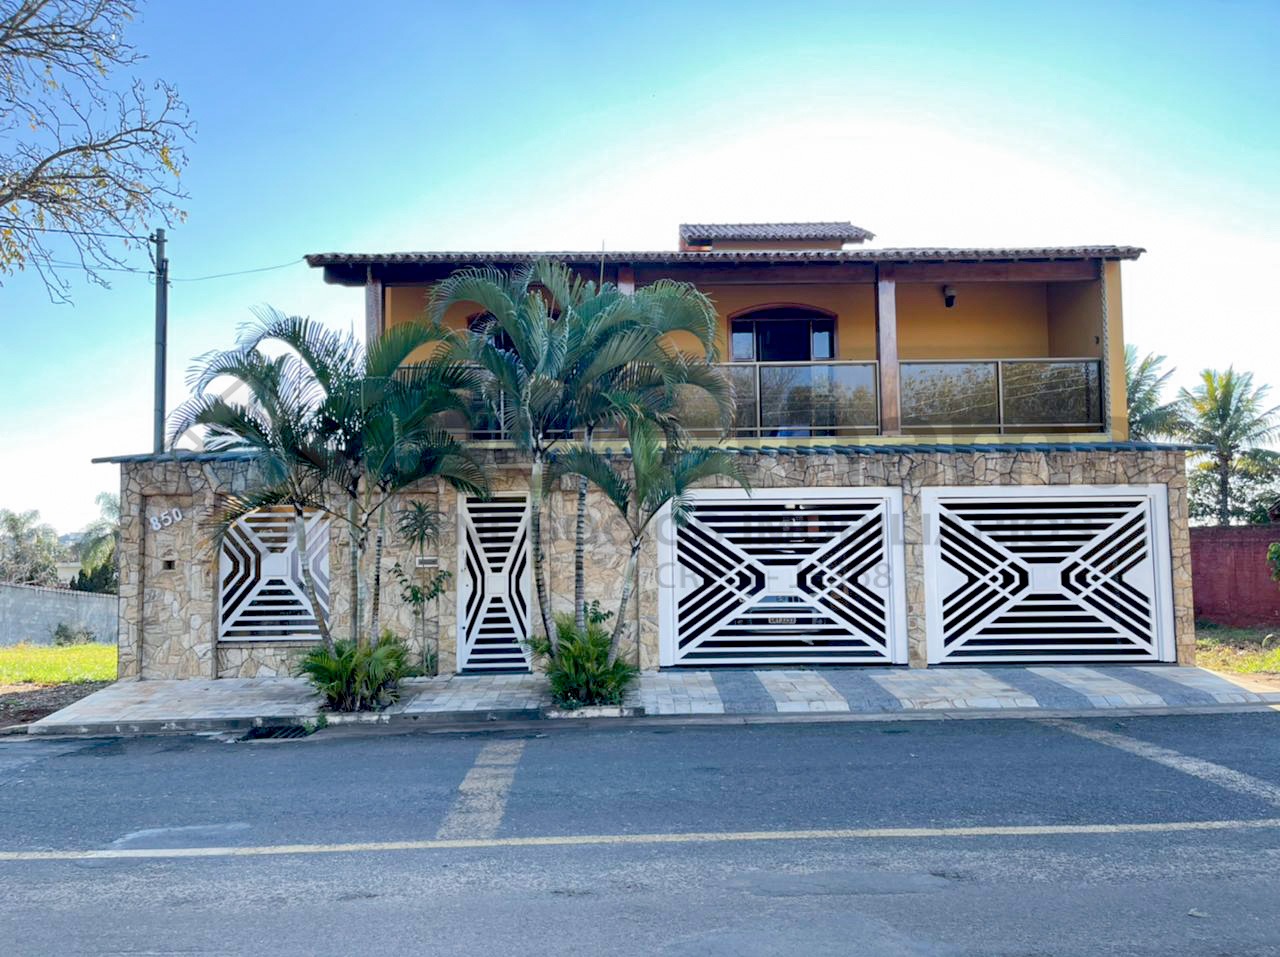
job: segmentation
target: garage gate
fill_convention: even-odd
[[[900,529],[901,493],[898,489],[860,488],[795,489],[759,489],[750,495],[738,490],[693,491],[690,521],[680,529],[667,517],[660,526],[660,662],[664,665],[717,665],[894,663],[907,661]]]
[[[1053,489],[1019,487],[923,489],[929,663],[970,662],[1173,661],[1175,657],[1167,499],[1164,485],[1140,486],[1069,486]]]
[[[922,489],[925,621],[929,663],[1155,662],[1175,660],[1167,497],[1163,485],[1037,487],[943,487]],[[907,657],[901,492],[885,488],[817,489],[707,490],[693,492],[690,519],[682,529],[666,518],[659,532],[660,665],[669,666],[852,664],[905,664]]]

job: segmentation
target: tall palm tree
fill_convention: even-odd
[[[478,307],[482,317],[463,340],[463,354],[482,371],[482,392],[511,440],[530,457],[530,522],[534,578],[542,626],[555,653],[559,637],[552,618],[541,531],[543,504],[548,486],[546,466],[555,448],[575,431],[583,431],[589,444],[596,430],[640,414],[673,424],[679,387],[693,385],[709,392],[728,414],[731,392],[727,383],[708,363],[689,360],[663,340],[679,330],[693,334],[710,355],[714,347],[715,313],[708,299],[688,284],[665,281],[626,295],[613,286],[584,280],[562,263],[540,260],[507,273],[494,269],[462,270],[440,283],[433,293],[429,316],[439,324],[450,307],[463,302]],[[575,547],[575,621],[585,626],[585,484],[580,482]]]
[[[1182,437],[1195,444],[1210,447],[1200,454],[1210,456],[1217,481],[1217,515],[1220,525],[1229,524],[1231,514],[1232,478],[1238,454],[1251,451],[1275,438],[1280,430],[1280,406],[1267,407],[1268,385],[1254,387],[1252,373],[1238,373],[1231,366],[1225,371],[1203,370],[1199,384],[1193,389],[1181,389],[1179,397],[1181,424],[1179,431]]]
[[[649,418],[670,434],[679,428],[677,405],[684,389],[702,390],[715,402],[724,425],[733,419],[733,396],[730,381],[715,365],[717,316],[710,300],[690,284],[663,280],[627,294],[607,283],[594,290],[587,284],[585,297],[566,313],[571,324],[569,354],[581,358],[567,370],[566,384],[574,427],[582,432],[584,448],[591,450],[597,430],[621,427],[628,418]],[[589,481],[579,475],[576,509],[574,575],[574,615],[578,632],[586,631],[585,572],[585,532]],[[702,357],[687,356],[672,348],[668,337],[678,333],[690,334],[703,351]]]
[[[437,477],[469,492],[482,492],[485,477],[466,451],[441,426],[442,415],[462,409],[475,374],[469,368],[443,355],[410,366],[412,354],[439,341],[438,331],[424,324],[397,325],[365,349],[350,335],[339,334],[309,320],[268,311],[234,350],[204,357],[192,382],[198,395],[176,412],[170,434],[179,435],[194,425],[207,426],[209,448],[251,452],[262,470],[263,483],[233,506],[223,524],[264,503],[288,504],[295,509],[295,529],[306,529],[301,517],[308,508],[318,508],[347,522],[353,544],[349,580],[353,640],[360,638],[359,575],[372,524],[377,526],[369,637],[375,645],[379,637],[382,546],[385,532],[385,509],[395,493],[424,478]],[[206,392],[215,379],[231,376],[247,386],[251,397],[245,404]],[[330,506],[326,492],[334,486],[342,491],[346,505],[341,515]],[[268,343],[289,347],[284,354],[270,359],[261,348]]]
[[[1129,343],[1125,349],[1125,368],[1129,431],[1132,438],[1145,439],[1176,435],[1179,430],[1179,407],[1176,401],[1165,402],[1162,394],[1175,370],[1163,371],[1162,366],[1166,360],[1166,356],[1149,353],[1139,358],[1136,347]]]
[[[267,312],[260,327],[242,341],[242,348],[256,348],[268,341],[289,348],[305,363],[325,391],[318,411],[330,450],[329,479],[345,492],[351,539],[349,586],[353,597],[352,638],[358,640],[362,615],[359,605],[359,573],[371,534],[374,542],[373,580],[370,591],[369,639],[376,644],[380,636],[383,549],[386,535],[385,509],[393,494],[426,477],[437,477],[468,493],[480,492],[485,477],[469,454],[442,426],[443,415],[466,411],[466,395],[477,379],[471,367],[438,348],[451,338],[442,328],[424,323],[404,323],[387,330],[365,350],[351,336],[338,333],[308,319]],[[424,349],[433,350],[428,358],[415,362],[412,356]]]
[[[211,451],[233,451],[248,454],[259,481],[253,488],[229,497],[216,523],[215,538],[220,541],[235,521],[260,508],[284,506],[291,510],[297,550],[304,556],[308,551],[307,511],[329,511],[324,489],[328,454],[323,442],[316,411],[321,394],[315,381],[295,355],[268,357],[254,349],[208,353],[199,359],[189,382],[196,394],[177,408],[169,420],[171,443],[197,425],[204,427],[204,446]],[[328,619],[318,598],[310,563],[303,560],[300,565],[304,589],[323,643],[332,651],[333,643]],[[209,385],[226,376],[246,386],[248,397],[244,400],[208,392]]]
[[[611,638],[609,663],[616,661],[625,627],[626,614],[634,592],[640,551],[652,521],[668,506],[677,528],[686,525],[690,516],[692,503],[688,493],[698,483],[714,477],[727,476],[749,491],[749,484],[736,455],[711,447],[685,447],[677,441],[670,441],[651,420],[637,417],[629,422],[630,454],[628,475],[616,468],[611,458],[580,446],[570,448],[557,455],[553,468],[554,474],[574,474],[586,477],[601,490],[619,512],[630,532],[630,547],[617,614]]]

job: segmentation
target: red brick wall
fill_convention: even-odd
[[[1269,544],[1280,540],[1280,523],[1266,526],[1192,527],[1190,531],[1195,613],[1197,619],[1234,626],[1271,625],[1280,624],[1280,583],[1272,579],[1266,557]]]

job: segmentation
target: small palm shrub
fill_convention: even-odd
[[[324,697],[328,708],[337,711],[363,711],[380,709],[398,700],[400,680],[420,673],[410,664],[409,650],[402,640],[389,632],[385,632],[377,645],[345,639],[334,641],[332,650],[323,644],[311,648],[297,665],[296,674],[309,680]]]
[[[621,705],[627,689],[638,673],[635,666],[622,660],[609,662],[611,637],[599,621],[590,621],[584,634],[578,631],[571,616],[557,616],[558,651],[553,655],[547,639],[536,639],[533,644],[535,653],[547,661],[547,674],[553,699],[560,707],[568,709],[601,705]]]

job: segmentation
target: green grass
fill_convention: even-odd
[[[83,644],[58,647],[20,644],[12,647],[0,647],[0,685],[27,683],[42,685],[53,685],[116,680],[117,675],[117,649],[115,645],[101,644]]]
[[[1236,628],[1204,622],[1197,622],[1197,650],[1196,665],[1214,670],[1251,674],[1280,674],[1280,628]]]

